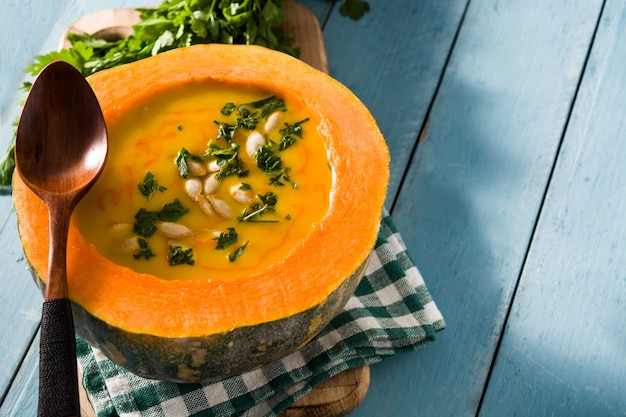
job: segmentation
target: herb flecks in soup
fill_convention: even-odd
[[[74,219],[84,237],[114,263],[167,279],[232,280],[262,271],[281,261],[316,228],[328,210],[332,179],[323,139],[318,132],[318,121],[297,104],[256,89],[212,83],[187,85],[159,95],[125,113],[121,118],[108,126],[111,146],[106,167],[98,181],[76,209]]]

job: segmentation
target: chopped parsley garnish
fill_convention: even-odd
[[[194,257],[194,253],[192,248],[184,249],[178,245],[169,245],[168,261],[170,266],[183,265],[183,264],[194,265],[195,261],[193,258]]]
[[[239,153],[241,145],[235,141],[244,140],[251,132],[237,133],[239,129],[254,130],[260,121],[279,111],[287,111],[284,100],[271,96],[257,101],[238,105],[231,102],[226,103],[220,111],[222,115],[229,117],[228,121],[213,121],[217,127],[217,137],[213,140],[209,141],[205,152],[201,154],[193,154],[183,147],[179,151],[175,161],[179,175],[185,179],[193,175],[198,175],[189,161],[195,161],[205,164],[210,161],[209,169],[218,180],[231,175],[245,177],[249,174]],[[266,174],[271,186],[284,186],[286,182],[290,182],[295,190],[296,185],[289,176],[290,167],[285,167],[279,152],[284,151],[304,136],[302,125],[310,120],[306,118],[294,123],[285,122],[283,127],[274,131],[274,127],[264,134],[265,144],[258,149],[254,155],[257,168]],[[190,211],[176,199],[170,203],[163,205],[160,211],[153,211],[142,208],[135,215],[134,231],[138,236],[139,251],[133,255],[137,259],[142,258],[147,259],[156,256],[150,248],[148,240],[157,230],[158,222],[177,222]],[[272,191],[257,195],[252,203],[243,209],[237,220],[241,222],[276,223],[280,221],[281,215],[265,216],[276,212],[278,196]],[[233,226],[212,239],[216,241],[215,250],[237,247],[232,251],[226,257],[231,263],[240,258],[249,244],[249,239],[237,248],[239,237]],[[167,256],[169,265],[195,265],[193,248],[187,248],[171,242]],[[148,171],[138,187],[142,195],[149,199],[158,191],[163,192],[167,189],[159,185],[153,174]],[[248,183],[242,181],[237,187],[248,192],[254,188]],[[293,218],[288,214],[282,216],[287,222]],[[184,126],[179,125],[178,129],[182,131]],[[215,142],[224,139],[219,145]]]
[[[228,116],[231,115],[234,110],[235,110],[236,106],[234,103],[230,102],[227,102],[223,107],[220,112],[224,115]]]
[[[155,221],[165,221],[176,222],[185,214],[190,210],[187,209],[176,199],[171,203],[165,204],[161,211],[149,211],[143,208],[138,211],[135,216],[135,222],[133,228],[134,232],[141,236],[148,238],[154,234],[156,230]]]
[[[236,126],[241,127],[248,130],[254,130],[259,120],[259,117],[257,117],[257,112],[252,112],[245,107],[245,105],[241,105],[237,107],[239,116],[236,120]]]
[[[248,104],[253,107],[261,110],[261,118],[266,119],[273,113],[277,111],[281,111],[286,112],[287,110],[283,99],[279,98],[275,96],[270,96],[268,97]]]
[[[270,176],[269,184],[275,186],[284,186],[285,184],[283,181],[291,182],[294,189],[296,188],[296,184],[290,179],[289,174],[290,168],[282,168],[282,160],[280,156],[275,153],[272,149],[275,145],[271,142],[266,145],[258,149],[254,156],[258,167],[260,169]]]
[[[260,201],[256,201],[251,205],[243,210],[242,215],[237,218],[241,222],[278,222],[278,220],[272,219],[260,219],[258,218],[264,215],[276,211],[275,207],[277,203],[277,195],[272,192],[268,192],[265,194],[258,194],[257,196]]]
[[[183,147],[179,152],[176,159],[176,163],[178,170],[180,176],[186,179],[189,175],[189,169],[187,161],[191,159],[196,160],[202,160],[199,156],[192,154]]]
[[[221,139],[225,139],[227,143],[231,143],[234,137],[234,134],[237,126],[224,122],[213,121],[218,127],[217,140]]]
[[[272,150],[272,145],[271,144],[260,147],[257,151],[254,156],[257,163],[258,168],[265,172],[269,174],[273,174],[280,170],[282,166],[282,159],[276,154]]]
[[[233,143],[230,148],[223,148],[210,141],[205,155],[215,157],[220,170],[215,175],[216,179],[220,179],[232,175],[236,175],[239,177],[246,177],[250,172],[244,168],[243,161],[239,158],[238,153],[239,146]]]
[[[213,239],[218,241],[215,249],[220,250],[224,249],[232,245],[237,242],[238,236],[236,230],[233,228],[228,228],[228,233],[220,233],[219,237]]]
[[[290,168],[285,168],[281,170],[277,173],[277,174],[270,177],[270,179],[269,184],[275,186],[282,186],[286,185],[280,180],[284,180],[292,183],[292,188],[295,189],[297,188],[297,184],[292,181],[288,175]]]
[[[285,123],[285,127],[279,130],[279,132],[281,135],[281,140],[279,146],[279,150],[282,151],[286,149],[294,143],[296,142],[297,138],[302,138],[302,124],[310,120],[306,118],[293,124]]]
[[[175,199],[172,203],[164,204],[162,210],[158,212],[158,219],[162,221],[175,222],[179,220],[183,216],[190,211],[182,205],[178,199]]]
[[[139,249],[138,253],[137,253],[132,256],[136,259],[138,259],[143,258],[148,260],[152,257],[156,256],[151,250],[146,240],[138,237],[137,241],[140,249]]]
[[[143,182],[138,183],[137,185],[142,195],[148,200],[149,200],[157,190],[162,192],[166,190],[166,187],[160,186],[152,173],[149,170],[145,175]]]
[[[208,147],[205,153],[206,156],[216,157],[218,160],[222,160],[226,161],[233,158],[238,155],[238,150],[239,146],[235,144],[231,145],[231,147],[227,148],[222,147],[216,144],[211,141],[209,141]]]
[[[296,142],[296,138],[293,136],[282,136],[281,139],[279,146],[279,150],[282,151],[286,149],[292,145]]]
[[[274,207],[277,203],[278,199],[276,194],[272,192],[268,192],[266,193],[261,195],[261,194],[258,195],[259,199],[263,202],[264,205],[268,206],[272,206]]]
[[[243,245],[239,247],[234,251],[228,254],[228,259],[231,263],[238,259],[243,253],[249,243],[248,239]]]
[[[158,219],[158,212],[153,212],[142,208],[135,214],[135,222],[133,228],[134,232],[141,236],[146,237],[150,237],[156,232],[156,228],[155,223]]]

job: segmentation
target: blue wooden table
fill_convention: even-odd
[[[400,355],[372,367],[370,392],[354,416],[505,416],[509,415],[620,416],[626,415],[626,62],[626,3],[620,0],[516,1],[476,0],[370,0],[371,11],[358,21],[347,20],[329,1],[306,0],[322,23],[331,74],[352,89],[371,109],[389,143],[392,155],[391,180],[387,206],[448,325],[434,343],[414,353]],[[10,195],[1,195],[0,208],[0,416],[34,416],[36,410],[38,331],[41,297],[29,277],[16,230]],[[0,26],[0,146],[5,150],[20,109],[22,70],[35,54],[55,50],[63,30],[82,15],[104,8],[133,7],[155,4],[152,0],[29,1],[3,2]]]

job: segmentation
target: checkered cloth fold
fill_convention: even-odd
[[[376,246],[366,273],[353,296],[340,314],[314,339],[298,351],[274,363],[253,371],[217,382],[181,384],[143,379],[117,366],[81,339],[77,339],[78,362],[83,374],[83,385],[98,416],[144,417],[171,416],[275,416],[307,393],[318,383],[349,368],[376,363],[391,355],[416,349],[434,340],[436,332],[444,328],[445,323],[420,274],[408,255],[401,237],[390,216],[385,212],[382,221]]]

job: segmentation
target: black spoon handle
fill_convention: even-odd
[[[40,350],[39,398],[38,411],[38,417],[57,417],[80,416],[80,408],[78,388],[75,337],[70,299],[64,298],[44,301],[42,311]]]

